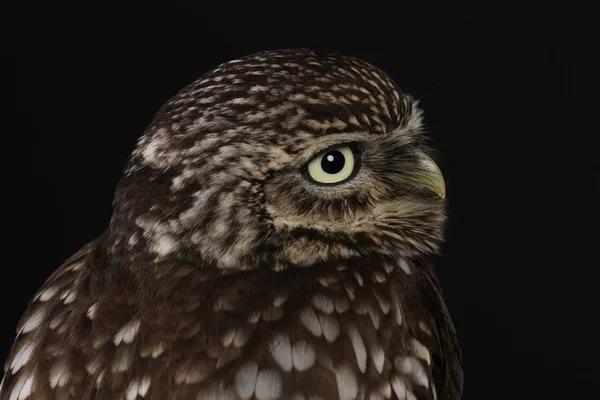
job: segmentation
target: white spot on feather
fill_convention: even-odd
[[[334,310],[334,306],[332,301],[330,297],[327,295],[320,293],[313,295],[313,297],[312,302],[315,308],[327,314],[331,314]]]
[[[133,246],[139,242],[139,235],[136,233],[135,233],[131,235],[128,240],[128,244],[129,246]]]
[[[406,398],[406,386],[403,380],[397,376],[394,376],[391,380],[391,384],[394,391],[396,395],[399,400],[405,400]]]
[[[28,318],[24,324],[21,332],[24,333],[30,332],[40,326],[45,316],[47,311],[45,307],[38,307]]]
[[[431,330],[430,329],[425,323],[424,321],[419,321],[418,325],[421,330],[427,334],[431,336],[432,334]]]
[[[387,315],[390,310],[390,303],[377,292],[375,290],[373,293],[383,313]]]
[[[414,354],[418,357],[422,359],[429,365],[431,365],[431,358],[430,353],[426,347],[417,340],[416,339],[412,339],[411,343]]]
[[[315,351],[311,345],[307,342],[303,340],[298,340],[300,341],[295,342],[292,351],[293,365],[295,369],[299,371],[303,371],[311,367],[315,364],[316,359],[316,355]]]
[[[150,163],[154,163],[157,161],[159,149],[166,144],[165,131],[164,129],[159,129],[152,137],[150,141],[144,148],[142,151],[142,156],[146,162]]]
[[[72,271],[79,271],[84,264],[83,262],[77,262],[75,263],[70,265],[67,269],[67,270]]]
[[[350,306],[350,302],[348,298],[342,295],[338,296],[336,296],[334,300],[334,306],[337,312],[340,313],[347,311]]]
[[[412,357],[404,357],[400,363],[400,359],[396,359],[396,365],[397,369],[401,370],[404,374],[411,375],[414,380],[418,384],[427,388],[429,387],[429,380],[425,370],[421,363],[416,359]]]
[[[371,349],[371,356],[374,364],[378,373],[381,374],[383,370],[385,359],[385,355],[383,350],[381,346],[377,345],[374,345]]]
[[[357,282],[361,287],[364,286],[364,280],[361,274],[357,271],[354,270],[352,271],[354,275]]]
[[[244,105],[247,104],[252,104],[252,100],[247,98],[235,98],[229,101],[231,102],[229,103],[234,104]]]
[[[38,300],[41,302],[45,302],[52,298],[56,293],[57,293],[58,289],[53,287],[51,287],[44,290],[44,291],[40,293]]]
[[[70,290],[67,290],[63,292],[60,297],[60,300],[63,300],[63,303],[66,304],[72,303],[75,299],[76,298],[76,294],[74,291]]]
[[[140,320],[134,320],[126,324],[121,329],[114,337],[113,343],[118,346],[122,342],[127,343],[131,343],[134,339],[139,330],[140,324]]]
[[[33,376],[23,375],[16,384],[11,393],[9,400],[24,400],[28,398],[31,394],[32,389],[33,385]]]
[[[274,298],[273,303],[273,305],[277,307],[279,307],[284,304],[287,299],[287,295],[278,295]]]
[[[348,299],[352,301],[355,299],[355,289],[353,286],[345,285],[344,288],[346,292]]]
[[[357,362],[360,370],[363,374],[366,370],[367,360],[367,355],[364,342],[360,334],[355,326],[351,325],[348,328],[348,335],[352,344]]]
[[[239,397],[243,400],[248,400],[253,397],[258,371],[258,366],[256,362],[249,362],[241,367],[235,374],[235,385],[236,391]]]
[[[383,267],[387,274],[391,274],[395,269],[394,265],[388,263],[384,263],[383,266]]]
[[[392,394],[392,390],[391,386],[389,382],[383,382],[379,388],[379,394],[380,392],[382,396],[387,399],[391,398]]]
[[[375,282],[382,283],[386,282],[387,278],[387,276],[383,273],[380,271],[375,271],[373,274],[373,279]]]
[[[264,369],[259,372],[256,380],[255,393],[257,400],[272,400],[276,399],[281,395],[282,389],[283,384],[280,376],[278,372],[274,370],[268,369]]]
[[[71,373],[68,364],[63,359],[52,364],[49,373],[49,381],[51,388],[63,387],[70,381]]]
[[[251,332],[248,328],[244,327],[240,327],[242,328],[238,328],[237,333],[234,339],[233,343],[234,347],[239,348],[245,345],[250,337],[251,336]]]
[[[145,397],[149,389],[151,382],[151,378],[147,376],[145,376],[140,383],[138,390],[138,393],[143,397]]]
[[[273,358],[280,367],[286,372],[290,372],[292,369],[292,357],[290,340],[286,333],[276,333],[272,338],[269,343],[269,347],[271,354]]]
[[[356,377],[352,371],[348,366],[343,366],[336,370],[336,378],[339,396],[339,400],[353,400],[357,398],[358,392],[358,386],[357,382]]]
[[[68,296],[64,299],[64,305],[72,303],[75,299],[77,295],[76,294],[73,290],[72,292],[70,292]]]
[[[95,318],[98,305],[98,303],[93,303],[88,309],[86,314],[89,319],[92,320]]]
[[[104,370],[100,372],[95,381],[97,389],[98,387],[99,389],[102,385],[106,370]]]
[[[317,316],[315,312],[312,308],[305,308],[299,313],[299,318],[302,324],[315,336],[319,337],[322,335],[322,331],[320,323]]]
[[[379,329],[381,321],[381,315],[378,310],[369,305],[367,305],[367,309],[373,325],[377,331]]]
[[[224,347],[230,347],[233,343],[236,333],[236,329],[234,328],[229,330],[222,336],[221,343]]]
[[[198,383],[203,381],[211,375],[214,369],[214,364],[212,360],[204,358],[206,359],[195,360],[195,362],[191,364],[185,364],[183,365],[175,371],[175,381],[178,385],[182,383],[191,384]]]
[[[397,324],[398,325],[402,325],[403,319],[400,302],[399,303],[399,299],[395,298],[393,301],[394,308],[393,312],[395,320]]]
[[[111,370],[113,373],[118,372],[123,372],[127,370],[130,366],[133,360],[132,355],[128,349],[124,351],[118,352],[116,356],[111,365]]]
[[[336,340],[340,333],[340,328],[337,315],[319,313],[318,317],[324,337],[327,341],[332,342]]]
[[[405,273],[410,275],[411,273],[410,268],[407,262],[404,258],[400,258],[398,261],[398,263],[400,267]]]
[[[261,311],[252,311],[248,316],[248,322],[252,323],[253,324],[257,323],[259,320],[261,315]]]
[[[126,400],[134,400],[138,397],[139,384],[137,380],[132,380],[127,389],[126,398]]]
[[[32,354],[35,348],[35,343],[31,341],[30,342],[26,342],[20,347],[18,352],[14,356],[10,366],[13,375],[23,366],[29,361]]]
[[[101,359],[98,357],[96,357],[86,364],[85,368],[87,372],[91,375],[93,375],[97,372],[101,365]]]
[[[160,256],[165,256],[175,251],[179,246],[178,242],[173,236],[166,234],[162,234],[164,235],[157,236],[152,243],[151,250],[155,252]]]
[[[164,352],[165,348],[163,342],[159,342],[156,346],[152,351],[151,356],[153,358],[157,358]]]

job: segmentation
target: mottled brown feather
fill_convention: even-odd
[[[18,328],[17,338],[6,363],[0,400],[69,399],[425,399],[458,400],[462,393],[461,356],[452,322],[429,258],[443,241],[444,200],[417,180],[424,172],[419,153],[431,152],[422,133],[420,111],[411,97],[401,92],[388,75],[364,61],[333,53],[297,49],[258,53],[220,65],[177,93],[159,112],[138,143],[115,194],[114,211],[108,229],[58,268],[34,297]],[[352,142],[360,149],[361,167],[354,179],[338,186],[325,188],[307,181],[305,163],[328,146]]]

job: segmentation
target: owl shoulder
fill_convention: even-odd
[[[84,334],[86,327],[73,325],[78,313],[92,313],[94,309],[82,309],[80,305],[86,302],[87,293],[80,288],[82,281],[89,267],[89,257],[98,242],[94,240],[84,246],[66,261],[48,278],[29,303],[27,309],[17,326],[17,335],[4,366],[4,375],[0,388],[0,398],[13,400],[33,398],[55,398],[54,392],[60,392],[62,388],[66,388],[71,380],[75,380],[77,372],[73,368],[76,355],[75,348],[76,336]]]

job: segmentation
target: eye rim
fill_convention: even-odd
[[[312,184],[318,186],[325,186],[329,187],[334,186],[338,186],[348,182],[356,177],[362,166],[362,148],[357,142],[347,142],[333,145],[326,148],[313,155],[309,160],[305,162],[301,169],[303,177]],[[354,158],[354,167],[350,175],[346,178],[338,182],[330,183],[319,182],[312,178],[309,171],[309,167],[310,163],[330,152],[342,148],[346,148],[346,147],[350,149]]]

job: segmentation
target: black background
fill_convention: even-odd
[[[449,219],[446,244],[438,261],[439,272],[465,357],[465,399],[561,399],[590,398],[598,373],[597,287],[593,273],[599,263],[591,257],[596,245],[598,164],[579,117],[586,89],[575,84],[584,68],[578,62],[585,35],[576,31],[566,11],[541,8],[410,7],[361,3],[341,5],[278,3],[262,10],[231,4],[217,10],[199,3],[195,6],[165,8],[147,5],[140,9],[54,8],[16,11],[10,35],[15,45],[15,129],[5,133],[4,159],[10,162],[2,197],[7,203],[3,264],[0,290],[3,320],[1,329],[0,356],[3,360],[13,341],[14,329],[29,300],[53,270],[81,246],[102,232],[109,219],[113,191],[136,140],[160,106],[181,88],[221,62],[260,50],[295,47],[313,47],[346,53],[369,61],[388,72],[404,90],[421,99],[429,132],[443,158],[441,164],[447,180]]]

